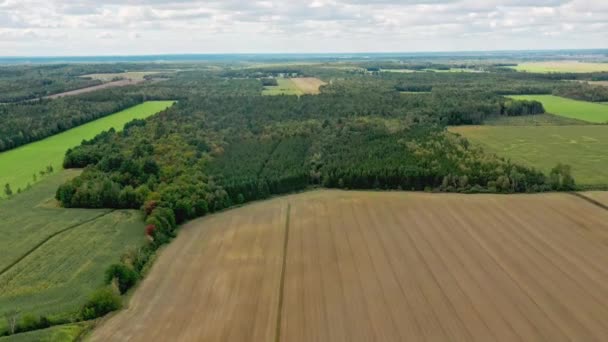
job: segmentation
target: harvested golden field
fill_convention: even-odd
[[[194,221],[184,227],[176,240],[165,249],[131,300],[128,308],[105,321],[90,337],[95,341],[450,341],[607,341],[608,334],[608,212],[584,200],[568,194],[518,195],[451,195],[447,194],[316,191],[261,202]]]
[[[311,77],[307,77],[305,78],[292,78],[291,81],[305,94],[319,94],[320,92],[319,88],[326,83],[321,80],[317,78]]]

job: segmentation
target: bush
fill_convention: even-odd
[[[118,284],[118,288],[121,294],[123,294],[129,290],[137,281],[138,275],[135,271],[123,264],[112,264],[106,271],[106,283],[109,284],[115,279],[117,280]]]
[[[108,286],[100,289],[94,292],[87,303],[83,307],[81,310],[81,316],[83,320],[88,320],[100,317],[108,313],[120,309],[122,306],[121,296],[112,287]]]

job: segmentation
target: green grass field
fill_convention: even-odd
[[[473,142],[482,146],[487,150],[521,163],[534,167],[547,173],[558,163],[563,163],[571,165],[573,169],[573,174],[578,184],[585,186],[596,186],[608,184],[608,125],[586,125],[584,126],[541,126],[533,127],[511,126],[465,126],[451,127],[450,131],[461,134]]]
[[[172,105],[173,101],[150,101],[77,127],[37,142],[31,143],[12,150],[0,153],[0,198],[5,197],[3,189],[5,184],[9,183],[14,193],[18,188],[25,189],[28,183],[34,184],[33,174],[37,174],[51,164],[55,170],[61,169],[66,150],[80,144],[83,139],[91,139],[101,132],[111,128],[122,129],[125,124],[135,119],[143,119],[161,111]]]
[[[608,63],[589,63],[573,61],[547,61],[545,62],[535,62],[521,63],[512,68],[518,71],[532,72],[537,73],[588,73],[593,72],[608,71]]]
[[[545,114],[513,116],[498,116],[486,118],[483,123],[484,125],[503,126],[535,126],[558,125],[589,125],[590,123],[583,121],[560,116],[552,114]]]
[[[110,264],[118,262],[125,251],[140,246],[144,241],[144,224],[140,212],[133,210],[98,210],[58,208],[53,198],[57,186],[66,180],[78,174],[78,171],[66,170],[47,177],[29,191],[0,202],[0,251],[0,317],[4,317],[6,312],[17,309],[21,314],[46,315],[52,319],[67,319],[73,316],[86,301],[92,292],[104,284],[104,271]],[[6,329],[6,322],[3,318],[0,322],[0,333]]]
[[[83,335],[91,326],[91,322],[82,322],[80,323],[68,324],[35,331],[28,332],[9,336],[0,337],[0,342],[70,342],[75,341]]]
[[[546,112],[557,115],[573,119],[581,120],[593,123],[608,123],[608,107],[601,104],[575,100],[551,95],[518,95],[516,96],[510,96],[510,98],[521,100],[535,100],[541,102],[545,108]]]
[[[300,89],[292,80],[284,78],[277,78],[278,86],[268,86],[263,89],[262,95],[274,96],[275,95],[295,95],[300,96],[304,94]]]

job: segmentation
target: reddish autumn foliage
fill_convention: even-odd
[[[146,235],[149,236],[153,236],[153,232],[155,231],[156,227],[155,225],[151,224],[150,224],[146,226],[145,231]]]

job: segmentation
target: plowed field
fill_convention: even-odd
[[[584,200],[568,194],[517,195],[510,196],[316,191],[257,203],[192,222],[183,228],[177,239],[164,250],[146,279],[136,291],[128,307],[103,323],[91,336],[94,341],[459,341],[607,341],[608,334],[608,212]]]

